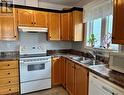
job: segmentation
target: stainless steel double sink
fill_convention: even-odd
[[[98,65],[102,65],[104,63],[97,60],[95,60],[88,58],[80,56],[69,56],[69,58],[78,62],[81,64],[84,64],[90,66]]]

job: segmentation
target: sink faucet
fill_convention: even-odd
[[[90,59],[93,61],[93,65],[97,64],[96,63],[96,51],[88,51],[88,52],[92,57],[94,59]]]
[[[89,54],[92,56],[93,60],[96,60],[96,51],[88,51],[88,55]]]

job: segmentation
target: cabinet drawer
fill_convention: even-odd
[[[0,95],[8,94],[13,93],[19,92],[19,85],[17,83],[16,85],[4,86],[0,86]]]
[[[0,70],[6,69],[17,68],[18,68],[18,61],[0,61]]]
[[[10,69],[8,70],[0,70],[0,78],[6,78],[11,77],[18,76],[18,69]]]
[[[14,77],[10,78],[4,78],[0,79],[0,86],[4,85],[8,85],[17,84],[19,82],[19,78],[17,77]]]

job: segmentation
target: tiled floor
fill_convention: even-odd
[[[47,90],[45,90],[33,93],[27,94],[24,95],[69,95],[66,90],[62,87],[54,87],[54,88]]]

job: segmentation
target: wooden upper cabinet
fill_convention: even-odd
[[[73,31],[70,31],[72,27],[69,26],[71,26],[70,23],[71,25],[70,21],[71,13],[61,13],[61,40],[70,40],[70,33]]]
[[[61,13],[61,40],[65,40],[76,41],[82,41],[83,39],[83,28],[82,30],[83,26],[83,19],[82,21],[83,16],[83,12],[81,11],[76,11],[78,10],[70,12],[65,13]]]
[[[18,25],[21,26],[36,26],[45,28],[48,27],[48,20],[47,22],[48,18],[48,12],[38,11],[30,10],[22,9],[18,9],[17,16],[18,14]]]
[[[84,68],[83,67],[76,64],[75,67],[75,95],[88,95],[88,70]]]
[[[48,20],[49,21],[48,28],[49,28],[48,35],[48,39],[51,40],[60,40],[60,13],[49,13]]]
[[[4,15],[0,15],[0,40],[16,40],[17,38],[17,25],[15,17],[15,13],[11,13],[13,14],[10,14],[6,15],[8,14]],[[14,10],[15,12],[15,9]]]
[[[18,25],[23,26],[33,26],[34,22],[34,11],[33,10],[19,9],[18,10],[17,14],[18,16]]]
[[[71,12],[73,13],[73,41],[82,41],[83,39],[83,19],[82,21],[83,16],[83,12],[81,11],[75,11]]]
[[[34,25],[37,26],[45,28],[49,27],[48,26],[48,12],[36,11],[34,11]]]
[[[124,0],[114,0],[114,8],[113,23],[113,29],[112,38],[112,42],[116,44],[124,44],[124,27],[123,29],[124,25]]]

